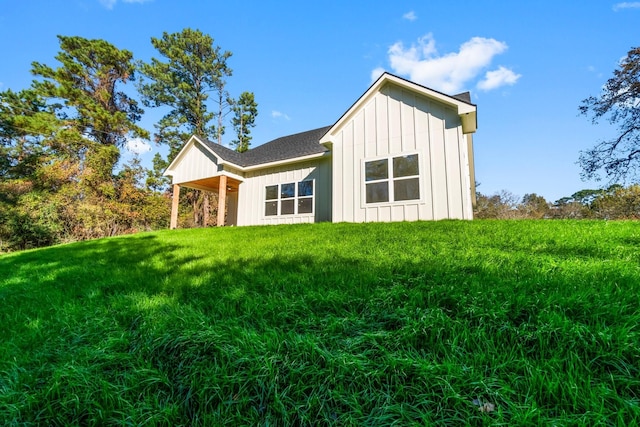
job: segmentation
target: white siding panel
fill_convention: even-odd
[[[430,164],[432,173],[431,177],[432,181],[434,219],[443,219],[448,218],[449,213],[448,202],[447,168],[445,150],[444,146],[445,142],[444,135],[444,112],[441,106],[432,102],[429,102],[430,111],[429,126],[431,160]]]
[[[376,120],[377,114],[376,112],[377,98],[374,98],[371,102],[366,105],[364,109],[365,133],[364,137],[365,139],[365,158],[374,157],[377,155],[377,124]]]
[[[387,205],[388,206],[382,206],[378,208],[379,214],[378,212],[379,221],[384,222],[390,222],[391,220],[391,206]]]
[[[237,225],[237,218],[238,196],[238,192],[234,192],[227,194],[227,212],[226,225],[232,226],[233,225]]]
[[[380,156],[389,154],[389,134],[388,111],[388,97],[382,93],[379,93],[376,97],[376,114],[375,118],[376,122],[376,151],[375,156]]]
[[[416,140],[416,147],[422,149],[423,155],[419,166],[423,168],[421,172],[421,187],[424,203],[420,208],[419,219],[426,220],[430,220],[434,219],[433,180],[432,169],[431,165],[432,159],[429,126],[430,118],[428,101],[422,97],[417,97],[414,120]]]
[[[333,163],[333,177],[332,186],[333,190],[332,199],[332,222],[341,222],[345,221],[343,212],[342,210],[344,182],[343,171],[344,166],[343,153],[343,146],[342,133],[338,133],[336,140],[333,145],[332,159]]]
[[[415,114],[415,96],[411,93],[403,90],[402,95],[403,102],[401,106],[402,142],[401,150],[406,152],[409,151],[414,151],[417,149],[416,144],[416,128],[414,116]]]
[[[408,205],[404,206],[404,220],[407,221],[416,221],[420,219],[424,219],[426,218],[421,218],[420,213],[420,205],[418,204],[410,204],[412,205]]]
[[[331,203],[330,198],[330,192],[331,180],[326,178],[330,175],[330,159],[321,159],[297,164],[267,169],[248,173],[245,181],[240,186],[240,193],[238,205],[238,225],[258,225],[304,223],[331,220],[329,207]],[[316,182],[314,194],[316,208],[314,214],[287,215],[265,217],[265,187],[271,185],[302,181],[312,179]]]
[[[464,218],[462,200],[461,159],[459,148],[460,144],[458,131],[460,122],[455,111],[446,108],[445,113],[445,147],[447,171],[447,191],[449,211],[449,218],[453,218],[460,219]]]
[[[406,220],[405,215],[405,210],[406,206],[404,205],[394,205],[392,206],[391,207],[391,221],[404,221]]]
[[[365,208],[366,214],[366,222],[378,222],[379,220],[379,212],[378,208],[374,207],[375,208]]]
[[[173,183],[178,184],[200,179],[211,177],[217,175],[217,167],[216,158],[208,151],[202,147],[199,143],[195,143],[184,155],[180,162],[175,166],[173,178]]]
[[[471,183],[469,161],[468,153],[467,136],[463,134],[461,129],[459,129],[459,136],[458,134],[460,157],[460,166],[462,186],[462,197],[463,219],[473,219],[473,209],[471,197],[471,192],[476,190],[471,188]]]
[[[334,132],[333,161],[333,221],[361,222],[384,221],[408,221],[453,218],[466,218],[470,199],[466,195],[469,184],[465,141],[457,112],[439,102],[417,93],[391,84],[383,87]],[[373,206],[364,204],[364,178],[363,165],[366,160],[388,158],[409,153],[418,153],[420,161],[420,201],[413,201],[384,203]]]
[[[363,111],[354,117],[353,138],[353,149],[352,178],[353,198],[351,202],[353,206],[354,217],[353,222],[362,222],[366,221],[366,215],[364,211],[361,207],[362,195],[362,161],[365,157],[365,115]]]
[[[354,200],[355,194],[354,176],[356,167],[356,161],[353,154],[353,121],[347,123],[342,132],[343,136],[343,154],[344,158],[343,169],[343,184],[344,182],[342,204],[344,220],[348,222],[355,222],[354,212],[355,204]]]
[[[402,134],[401,111],[402,91],[396,86],[389,87],[388,108],[389,143],[389,153],[398,153],[402,152]]]

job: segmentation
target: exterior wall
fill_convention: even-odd
[[[233,192],[228,194],[227,195],[227,212],[226,221],[225,225],[230,226],[237,226],[238,200],[238,192]]]
[[[447,218],[472,219],[472,212],[467,137],[463,134],[460,119],[455,110],[429,98],[392,84],[386,84],[333,134],[333,222],[360,222],[434,220]],[[420,199],[400,202],[365,204],[364,162],[398,155],[418,153],[420,178]]]
[[[245,180],[240,184],[239,189],[237,220],[237,225],[259,225],[305,223],[331,221],[331,158],[323,158],[315,160],[245,173]],[[312,214],[265,216],[266,186],[296,182],[312,179],[315,181],[314,196],[314,208]]]
[[[208,178],[217,174],[218,167],[216,158],[196,141],[191,148],[185,152],[183,157],[176,166],[173,172],[173,184],[179,184],[200,179]]]

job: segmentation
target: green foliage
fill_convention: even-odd
[[[26,90],[19,92],[8,90],[0,93],[0,179],[5,180],[31,177],[37,169],[40,163],[46,160],[46,156],[51,148],[51,143],[46,140],[53,131],[52,120],[51,110],[47,107],[45,99],[33,90]]]
[[[215,134],[215,126],[211,123],[215,113],[208,111],[209,93],[224,87],[226,77],[230,76],[232,72],[227,65],[227,59],[231,56],[231,52],[223,51],[215,45],[212,37],[199,31],[187,28],[178,33],[163,33],[162,38],[152,38],[151,42],[163,59],[152,58],[150,63],[139,63],[139,70],[147,79],[138,86],[145,105],[155,107],[167,106],[170,110],[157,125],[156,141],[168,145],[170,150],[168,161],[171,162],[189,136],[197,134],[207,138]]]
[[[134,79],[133,55],[102,40],[59,36],[61,50],[56,58],[61,65],[57,68],[33,62],[33,73],[37,78],[28,89],[20,92],[6,91],[0,94],[0,215],[3,219],[0,229],[0,251],[16,250],[73,240],[101,237],[134,230],[156,228],[167,220],[154,223],[138,217],[148,209],[140,200],[142,190],[124,191],[123,180],[113,174],[120,157],[120,150],[129,136],[148,137],[148,132],[136,125],[142,112],[136,101],[121,90],[121,86]],[[149,194],[149,204],[154,206],[151,218],[157,219],[158,196]],[[163,205],[168,207],[168,201],[163,200]]]
[[[34,61],[32,73],[44,80],[34,82],[33,87],[36,92],[46,98],[53,100],[63,100],[66,108],[61,110],[58,117],[67,125],[71,123],[75,131],[74,138],[83,140],[85,135],[90,135],[91,139],[103,145],[123,146],[126,141],[126,137],[130,132],[137,136],[148,137],[148,132],[134,124],[140,119],[143,111],[139,108],[137,102],[121,91],[116,86],[134,80],[134,71],[133,56],[131,52],[119,49],[104,40],[91,40],[78,37],[58,36],[61,50],[56,59],[61,63],[61,67],[55,69]]]
[[[163,175],[164,172],[170,164],[163,159],[160,153],[156,153],[153,158],[152,162],[153,166],[152,169],[147,171],[147,177],[145,183],[147,188],[154,192],[158,192],[162,193],[166,191],[170,182],[170,178]]]
[[[595,147],[581,153],[579,160],[585,178],[592,179],[599,179],[602,171],[613,182],[637,179],[640,156],[640,46],[631,49],[625,58],[620,61],[619,68],[614,70],[613,77],[608,80],[598,97],[592,96],[584,100],[579,108],[582,114],[591,116],[594,124],[606,117],[610,123],[618,125],[618,136],[612,139],[598,142]]]
[[[476,195],[476,205],[474,211],[474,217],[480,219],[512,219],[518,217],[517,207],[518,201],[518,197],[507,191],[504,190],[489,197],[478,192]]]
[[[520,205],[518,206],[518,210],[522,213],[523,217],[527,218],[536,219],[541,219],[546,217],[549,213],[549,205],[545,198],[541,196],[534,193],[525,194]]]
[[[231,142],[231,145],[236,147],[236,151],[240,152],[244,152],[249,149],[251,137],[249,129],[255,126],[255,120],[258,114],[257,105],[258,105],[255,101],[254,94],[250,92],[243,92],[233,107],[234,116],[232,119],[233,126],[236,132],[237,138]]]
[[[593,201],[593,210],[597,218],[608,219],[640,219],[640,185],[633,185],[626,188],[619,186],[613,186],[605,191],[601,192],[600,196]]]
[[[9,310],[0,310],[0,390],[0,423],[7,425],[516,425],[636,425],[640,420],[640,336],[638,248],[640,237],[635,223],[594,221],[443,221],[382,224],[328,224],[165,231],[61,246],[0,256],[0,299]],[[488,402],[496,406],[492,412],[481,412]]]

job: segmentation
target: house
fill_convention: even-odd
[[[165,175],[172,177],[173,195],[171,227],[176,228],[179,191],[183,187],[218,192],[218,212],[226,212],[226,217],[219,214],[218,225],[259,225],[325,221],[348,222],[401,221],[451,219],[472,219],[475,191],[472,135],[477,129],[476,105],[472,104],[468,93],[450,96],[385,72],[333,125],[276,139],[241,154],[197,136],[192,136],[166,170]]]

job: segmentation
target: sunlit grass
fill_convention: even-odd
[[[640,230],[634,222],[446,221],[425,223],[367,224],[328,224],[168,231],[73,244],[0,256],[0,332],[0,425],[417,425],[635,425],[640,419]],[[485,402],[495,405],[492,411],[481,411]]]

